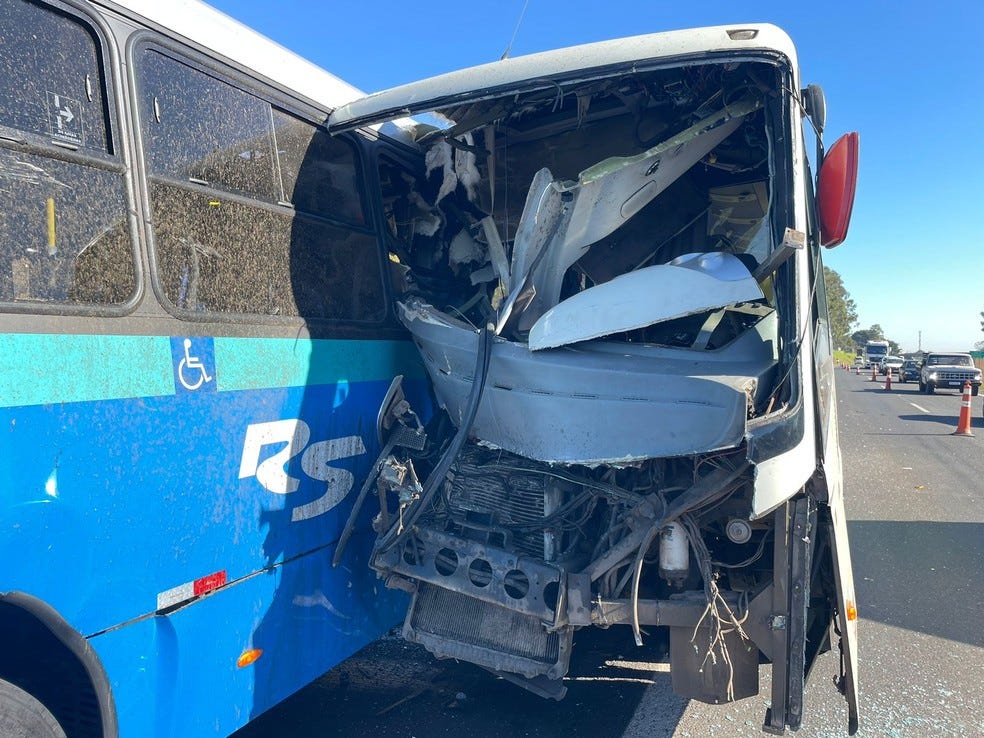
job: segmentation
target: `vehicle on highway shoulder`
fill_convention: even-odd
[[[974,364],[970,354],[961,352],[930,352],[925,356],[920,370],[919,383],[919,391],[931,394],[938,389],[953,389],[960,392],[968,381],[971,385],[972,395],[978,396],[982,380],[982,372]]]
[[[849,732],[857,730],[857,612],[847,539],[829,321],[822,283],[822,249],[844,240],[853,199],[859,139],[851,133],[817,155],[818,182],[809,169],[804,119],[822,136],[825,104],[818,86],[802,86],[791,40],[775,26],[750,24],[640,36],[505,60],[369,95],[334,110],[327,124],[334,133],[415,116],[414,137],[425,157],[419,167],[382,178],[382,197],[396,227],[389,258],[403,285],[396,312],[415,340],[441,409],[422,448],[381,453],[359,499],[381,500],[372,565],[386,583],[412,593],[402,634],[441,657],[470,661],[541,696],[561,699],[576,629],[630,626],[638,644],[667,635],[673,689],[686,697],[719,704],[757,694],[760,661],[772,664],[770,704],[763,726],[772,733],[802,724],[804,679],[819,654],[832,646],[842,653],[834,683],[847,696]],[[398,422],[380,430],[380,438],[404,431]]]

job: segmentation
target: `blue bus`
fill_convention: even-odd
[[[407,605],[404,593],[386,589],[367,565],[371,514],[360,517],[338,567],[330,565],[351,508],[347,494],[361,485],[379,450],[376,416],[394,376],[418,409],[427,406],[424,372],[411,342],[393,314],[387,252],[397,227],[379,192],[381,175],[410,176],[423,164],[403,137],[367,129],[330,138],[323,124],[332,108],[361,94],[350,86],[201,3],[0,0],[4,73],[0,78],[0,549],[7,564],[0,579],[0,723],[45,736],[184,736],[231,733],[394,625]]]

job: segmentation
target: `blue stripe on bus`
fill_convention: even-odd
[[[159,336],[79,335],[43,334],[0,334],[0,407],[11,407],[165,395],[175,393],[169,339]]]
[[[11,407],[164,396],[176,393],[179,353],[172,353],[173,338],[163,336],[1,334],[0,339],[0,407]],[[221,338],[207,339],[214,342],[214,366],[205,366],[215,385],[206,384],[201,390],[230,391],[390,380],[396,367],[415,380],[424,377],[413,345],[408,341],[370,341],[287,338]],[[196,347],[203,339],[195,338]]]
[[[399,366],[412,369],[412,378],[423,378],[423,371],[416,349],[410,341],[383,341],[229,338],[214,338],[218,388],[221,391],[334,384],[340,382],[392,379],[392,367]]]

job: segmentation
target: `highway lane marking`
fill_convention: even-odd
[[[910,406],[911,405],[918,410],[929,415],[930,411],[926,409],[915,403],[909,402]]]

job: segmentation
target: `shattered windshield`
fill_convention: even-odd
[[[768,317],[776,299],[765,266],[776,249],[770,137],[762,79],[778,73],[762,63],[738,65],[711,64],[635,73],[434,110],[447,124],[418,126],[417,138],[426,151],[424,179],[393,169],[381,172],[390,230],[401,237],[390,259],[405,268],[406,289],[443,312],[476,327],[491,322],[498,336],[527,343],[532,351],[602,338],[703,350],[721,349]],[[578,304],[564,304],[578,295]]]

